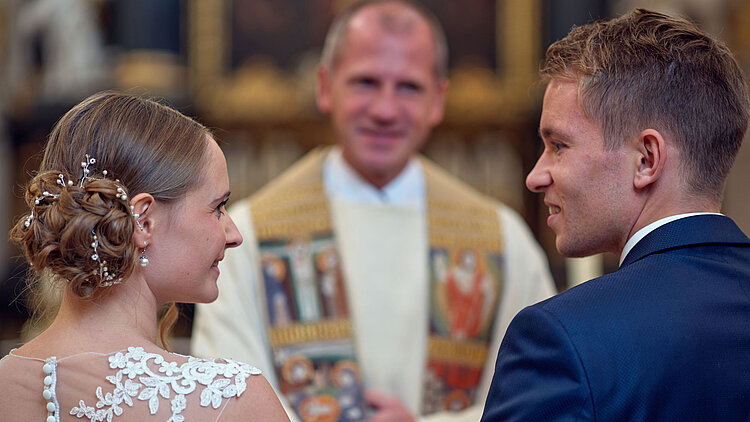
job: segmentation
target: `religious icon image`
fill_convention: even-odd
[[[463,248],[450,252],[445,249],[436,249],[431,252],[431,265],[433,281],[433,300],[437,301],[439,311],[432,322],[439,333],[448,334],[450,338],[461,341],[475,338],[486,335],[487,329],[491,323],[492,309],[498,299],[499,291],[499,282],[488,267],[485,256],[470,248]]]
[[[263,254],[261,258],[262,269],[265,283],[265,290],[267,298],[269,321],[272,326],[280,326],[289,324],[293,319],[292,309],[290,305],[291,291],[289,284],[287,266],[283,260],[271,254]]]
[[[316,275],[312,261],[312,252],[310,242],[306,239],[300,237],[291,239],[287,245],[290,260],[300,321],[314,321],[320,319],[321,315],[318,298],[318,292],[315,280]]]
[[[297,236],[264,242],[260,244],[270,342],[274,366],[279,382],[279,390],[289,398],[291,406],[304,422],[353,422],[367,418],[362,377],[356,360],[348,313],[345,283],[339,255],[332,237],[328,236],[301,237]]]
[[[446,280],[448,313],[450,317],[450,330],[453,337],[459,340],[476,337],[482,328],[483,320],[492,301],[494,294],[492,280],[483,267],[478,253],[470,249],[465,249],[456,254],[454,265],[447,273]],[[475,311],[481,309],[480,313]]]
[[[339,317],[347,315],[347,306],[340,264],[340,258],[335,247],[332,245],[319,251],[316,258],[316,265],[319,276],[319,285],[325,317]]]
[[[429,413],[445,410],[457,411],[466,408],[473,402],[481,377],[501,290],[502,258],[499,254],[488,253],[466,246],[449,248],[433,248],[430,252],[431,311],[430,318],[430,336],[428,352],[428,362],[424,380],[425,391],[424,412]]]

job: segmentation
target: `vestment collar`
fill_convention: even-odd
[[[380,189],[373,186],[362,178],[344,159],[340,148],[336,146],[332,148],[325,160],[323,167],[323,184],[327,194],[332,198],[340,199],[349,202],[386,205],[400,207],[404,207],[424,211],[426,207],[425,200],[425,178],[423,170],[418,159],[412,157],[406,167],[396,178]]]

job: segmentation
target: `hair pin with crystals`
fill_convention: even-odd
[[[51,193],[45,190],[41,196],[36,196],[34,202],[36,206],[40,205],[43,200],[47,199],[51,201],[58,199],[60,195]],[[34,210],[33,207],[30,214],[25,220],[24,225],[26,228],[30,227],[31,222],[34,217]],[[59,179],[58,182],[59,184]]]
[[[115,278],[115,274],[110,274],[107,265],[107,261],[99,258],[98,251],[99,241],[94,229],[91,230],[93,242],[92,240],[91,246],[93,250],[93,254],[91,255],[91,259],[97,261],[98,265],[98,269],[94,270],[93,274],[99,277],[100,279],[99,285],[103,287],[109,287],[113,285],[118,284],[122,281],[122,278]]]
[[[82,175],[79,181],[79,187],[83,187],[84,182],[89,176],[90,171],[89,166],[96,163],[96,159],[92,157],[88,154],[85,154],[85,160],[81,163],[82,171]],[[106,170],[104,174],[106,177]]]
[[[69,186],[73,186],[74,184],[72,180],[68,180],[67,183],[64,176],[61,172],[58,176],[58,178],[55,182],[63,187]]]

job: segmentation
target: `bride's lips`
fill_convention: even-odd
[[[220,273],[218,266],[219,262],[223,260],[223,255],[222,257],[213,262],[212,266],[211,264],[211,269],[218,274]]]

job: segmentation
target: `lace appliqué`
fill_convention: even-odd
[[[118,352],[108,358],[110,368],[118,370],[115,375],[105,377],[114,387],[113,391],[104,393],[101,386],[97,387],[96,396],[99,400],[94,407],[88,406],[81,399],[78,406],[71,409],[70,414],[80,418],[86,418],[93,422],[111,421],[116,416],[123,414],[123,404],[132,407],[134,398],[148,402],[150,413],[155,415],[160,405],[160,398],[170,400],[172,415],[166,422],[184,422],[184,416],[180,414],[186,407],[186,395],[203,386],[200,396],[200,406],[219,408],[224,398],[239,397],[246,389],[246,378],[262,372],[253,366],[231,360],[223,362],[189,357],[188,362],[178,366],[176,362],[166,362],[162,355],[145,352],[142,347],[129,347],[126,353]],[[158,368],[158,373],[154,372],[154,368]]]

